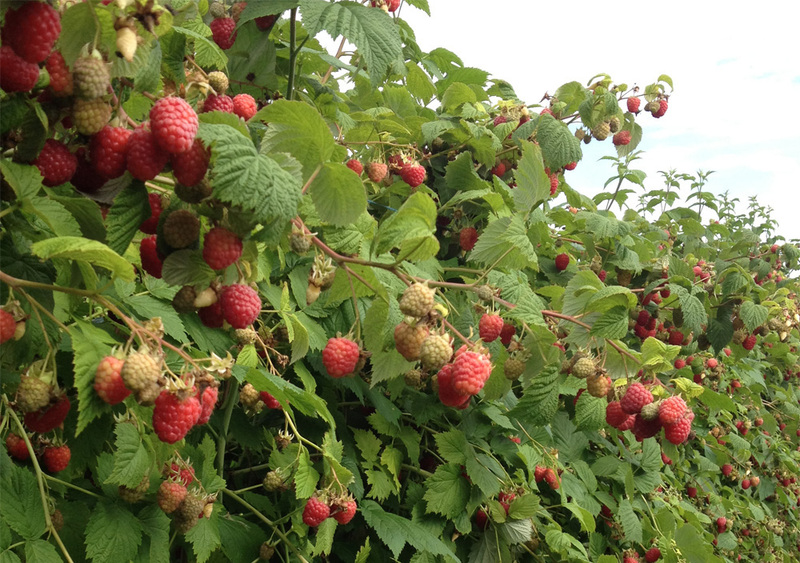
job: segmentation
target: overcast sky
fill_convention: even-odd
[[[460,56],[465,65],[480,68],[512,84],[518,96],[529,104],[537,103],[545,92],[552,92],[563,83],[576,80],[584,84],[598,73],[608,73],[615,81],[645,86],[662,74],[671,75],[675,87],[666,115],[659,120],[640,113],[645,138],[639,148],[647,151],[636,164],[649,175],[645,183],[650,190],[664,186],[658,171],[672,169],[693,174],[698,170],[716,170],[709,178],[708,189],[716,193],[727,191],[746,205],[749,196],[756,195],[762,204],[772,206],[781,236],[800,239],[800,64],[798,60],[796,4],[766,1],[751,4],[711,1],[599,4],[595,1],[575,0],[566,4],[533,2],[526,0],[429,0],[432,16],[405,4],[399,13],[412,27],[424,52],[443,46]],[[585,147],[584,160],[567,180],[582,193],[597,193],[612,172],[608,162],[597,158],[615,152],[609,142],[595,142]]]

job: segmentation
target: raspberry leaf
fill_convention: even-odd
[[[454,519],[466,509],[469,498],[470,485],[463,476],[459,465],[451,464],[446,464],[438,467],[434,473],[427,481],[427,489],[423,497],[426,502],[426,512],[441,514],[447,518]]]
[[[127,423],[118,423],[115,429],[116,439],[115,444],[116,450],[114,454],[114,466],[111,474],[106,480],[106,484],[115,484],[135,488],[149,471],[153,461],[153,449],[145,446],[139,433],[134,425]]]
[[[101,501],[94,507],[86,527],[86,552],[88,557],[97,562],[110,563],[114,561],[134,559],[142,539],[142,524],[130,511],[121,504]]]
[[[544,170],[544,166],[541,149],[536,145],[527,141],[522,141],[522,156],[518,164],[518,169],[516,174],[517,186],[513,193],[514,200],[517,210],[522,213],[528,212],[550,197],[550,181]]]
[[[339,226],[346,226],[356,221],[367,209],[367,199],[363,184],[360,178],[344,165],[330,162],[323,165],[310,187],[311,196],[320,217],[323,221]]]
[[[122,280],[131,282],[136,276],[132,265],[126,260],[106,245],[97,241],[75,236],[66,236],[39,241],[32,245],[32,252],[44,260],[51,260],[57,258],[71,259],[81,263],[103,267]]]

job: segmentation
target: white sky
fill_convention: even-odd
[[[707,189],[717,194],[727,190],[746,205],[748,196],[757,195],[761,204],[773,207],[773,217],[779,224],[778,233],[789,239],[800,237],[800,67],[798,60],[796,3],[764,1],[754,4],[699,0],[665,2],[604,4],[586,0],[575,0],[563,5],[522,0],[429,0],[432,16],[405,4],[399,14],[411,25],[424,52],[443,46],[458,55],[466,66],[477,67],[511,83],[520,99],[536,104],[545,92],[553,92],[563,83],[576,80],[584,84],[598,73],[608,73],[615,81],[643,86],[653,82],[661,73],[672,76],[675,88],[666,115],[658,120],[643,112],[638,119],[644,130],[644,139],[639,148],[647,152],[634,165],[649,174],[645,184],[650,190],[664,187],[658,171],[674,168],[684,173],[713,170]],[[609,141],[584,145],[584,160],[567,178],[572,186],[585,194],[597,193],[613,171],[607,162],[596,159],[615,152]]]

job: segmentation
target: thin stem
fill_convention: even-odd
[[[332,74],[334,67],[333,65],[330,65],[328,69],[321,82],[324,86]],[[341,57],[346,40],[343,36],[339,46],[335,58],[339,59]]]
[[[287,82],[287,90],[285,98],[290,101],[293,96],[294,82],[295,78],[297,54],[296,47],[297,32],[296,30],[297,8],[292,8],[290,14],[290,43],[289,47],[290,51],[290,55],[289,68]]]
[[[226,388],[226,395],[224,407],[223,424],[222,429],[218,437],[217,446],[217,467],[219,476],[223,478],[225,452],[228,432],[233,409],[236,403],[236,389],[237,383],[234,378],[229,378]]]
[[[283,532],[274,523],[236,493],[227,489],[222,489],[223,493],[228,495],[250,511],[256,517],[270,527],[277,536],[281,539],[283,543],[291,549],[301,562],[308,563],[308,562]]]
[[[43,474],[44,478],[52,482],[75,490],[98,499],[104,498],[95,493],[70,483],[46,474]]]
[[[18,205],[14,204],[2,211],[0,211],[0,218],[1,218],[6,215],[15,211],[18,209]]]

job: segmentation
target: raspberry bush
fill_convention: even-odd
[[[381,561],[586,561],[795,561],[800,549],[798,463],[800,459],[797,246],[778,237],[768,210],[752,199],[747,215],[736,214],[733,200],[708,191],[708,173],[662,172],[664,184],[634,168],[639,144],[653,118],[669,128],[672,79],[646,68],[656,81],[635,87],[604,76],[557,85],[538,104],[519,99],[512,86],[464,63],[447,49],[422,52],[402,18],[404,10],[429,10],[426,0],[365,2],[316,0],[108,2],[4,2],[0,54],[0,371],[0,559],[12,561]],[[603,143],[615,168],[605,191],[591,197],[570,186],[570,171],[602,164],[582,161],[582,144]],[[317,38],[325,31],[343,46],[329,55]]]

